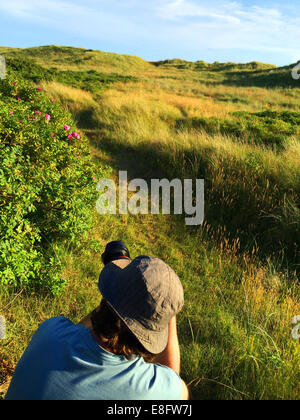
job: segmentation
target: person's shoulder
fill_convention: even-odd
[[[55,317],[52,317],[48,319],[41,323],[38,329],[41,330],[43,330],[51,328],[57,328],[64,327],[72,325],[74,325],[70,320],[63,316],[59,316]]]
[[[62,324],[67,324],[65,323],[72,324],[73,324],[69,319],[63,316],[56,316],[58,317],[53,317],[49,318],[42,323],[41,325]]]
[[[183,382],[179,375],[172,369],[164,365],[158,364],[150,364],[149,368],[152,370],[152,381],[150,381],[153,386],[153,392],[155,389],[155,395],[153,399],[179,400],[183,398],[182,397],[184,389]]]
[[[181,379],[177,372],[169,367],[161,364],[153,364],[155,371],[156,369],[156,374],[157,374],[169,379],[170,380],[179,382]]]
[[[175,397],[169,399],[182,400],[188,400],[189,398],[189,393],[188,388],[186,384],[177,372],[170,368],[164,365],[157,364],[155,365],[160,371],[160,373],[164,375],[165,379],[166,381],[167,379],[167,385],[172,392],[172,394],[176,396]]]
[[[78,331],[78,326],[71,321],[67,318],[63,316],[53,317],[48,319],[41,323],[34,334],[33,338],[40,340],[45,340],[53,342],[60,339],[77,335]]]

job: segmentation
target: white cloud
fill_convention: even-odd
[[[171,20],[187,17],[195,17],[212,18],[218,20],[223,20],[233,24],[240,24],[240,19],[232,14],[230,11],[231,8],[235,6],[235,3],[225,3],[217,8],[213,6],[207,5],[203,5],[194,3],[188,0],[174,0],[157,7],[157,11],[160,17]]]
[[[219,19],[234,24],[244,24],[248,22],[268,24],[266,25],[282,23],[282,15],[281,11],[273,7],[263,7],[256,5],[250,7],[243,6],[242,2],[232,2],[224,0],[223,1],[213,0],[209,2],[200,2],[196,0],[170,0],[157,7],[157,11],[160,17],[169,20],[177,20],[181,18],[196,17],[209,18],[218,20]]]
[[[8,16],[15,18],[16,22],[29,22],[33,26],[39,24],[43,33],[49,28],[49,40],[51,40],[51,31],[56,30],[80,37],[84,40],[101,41],[101,45],[112,42],[116,45],[130,46],[126,52],[135,50],[137,43],[147,56],[147,49],[163,51],[165,56],[169,55],[169,50],[178,51],[177,57],[184,51],[185,55],[202,57],[202,50],[233,50],[254,51],[250,54],[255,58],[255,51],[278,54],[296,62],[295,57],[300,57],[299,41],[300,37],[300,9],[290,3],[288,8],[286,2],[275,5],[267,6],[271,2],[266,3],[258,0],[256,5],[249,6],[242,0],[212,0],[208,1],[194,0],[89,0],[84,1],[79,0],[0,0],[0,20]]]
[[[294,9],[294,14],[289,13],[285,13],[285,5],[267,7],[258,2],[258,5],[247,6],[241,1],[232,2],[224,0],[212,0],[208,3],[197,0],[169,0],[157,7],[157,12],[162,19],[173,24],[173,39],[182,44],[198,46],[200,56],[201,49],[235,49],[271,53],[293,58],[300,55],[299,41],[300,35],[300,20],[299,9]]]
[[[32,22],[36,24],[41,24],[46,25],[50,28],[63,30],[69,32],[80,34],[84,37],[88,37],[96,39],[100,36],[107,35],[107,33],[113,31],[113,36],[121,35],[125,31],[127,22],[121,14],[115,12],[112,7],[107,6],[108,1],[86,1],[83,5],[75,1],[61,0],[32,0],[28,1],[20,0],[0,0],[0,11],[19,19]],[[134,23],[131,29],[134,30]]]
[[[89,12],[87,8],[71,3],[63,1],[55,1],[43,0],[45,1],[33,0],[28,1],[20,0],[12,0],[8,1],[2,0],[0,2],[0,9],[10,15],[25,19],[33,20],[37,18],[41,18],[49,21],[54,13],[57,18],[63,17],[67,18],[70,14],[73,15],[80,15],[83,11],[85,14]]]

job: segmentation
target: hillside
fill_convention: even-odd
[[[34,60],[38,64],[44,65],[46,68],[55,67],[64,70],[90,70],[101,69],[101,72],[116,72],[121,73],[125,72],[130,75],[132,72],[141,71],[146,71],[150,69],[151,65],[142,59],[138,57],[127,55],[121,55],[112,53],[72,47],[59,47],[51,44],[51,46],[35,47],[24,49],[19,49],[4,47],[0,47],[0,55],[4,55],[9,58],[28,59]]]
[[[173,60],[168,60],[153,62],[155,66],[166,69],[170,69],[175,68],[181,70],[192,70],[196,72],[210,74],[212,78],[215,73],[219,74],[218,82],[224,84],[243,86],[274,87],[299,87],[299,81],[295,80],[291,77],[292,69],[296,66],[297,62],[289,66],[279,67],[274,65],[257,62],[243,63],[234,63],[230,62],[224,63],[215,62],[210,64],[203,61],[190,62],[188,61],[177,59],[171,59]]]
[[[17,287],[8,284],[0,289],[0,307],[8,322],[8,333],[0,352],[1,378],[4,390],[15,365],[39,323],[52,316],[63,315],[77,322],[98,303],[97,280],[101,267],[100,256],[104,246],[110,240],[123,239],[133,255],[148,254],[162,258],[173,267],[182,280],[185,292],[185,305],[177,320],[182,354],[182,375],[195,399],[299,399],[298,370],[300,360],[299,345],[291,337],[291,319],[299,313],[300,187],[300,83],[291,84],[290,67],[280,69],[268,64],[254,63],[249,64],[189,62],[179,59],[150,63],[138,58],[69,47],[46,46],[22,50],[0,47],[0,53],[7,59],[9,79],[1,85],[1,101],[9,91],[9,103],[2,107],[1,129],[6,133],[12,128],[20,133],[18,120],[7,114],[13,105],[22,116],[22,105],[16,98],[21,94],[12,83],[21,79],[39,89],[68,115],[68,125],[76,127],[88,142],[96,180],[106,176],[118,182],[118,170],[128,170],[128,179],[141,178],[147,181],[154,178],[205,179],[205,223],[200,227],[186,226],[182,215],[98,215],[93,202],[89,214],[93,220],[93,227],[88,230],[88,238],[73,246],[67,242],[63,247],[55,248],[53,263],[62,269],[59,275],[66,287],[54,296],[42,287],[35,289],[29,288],[16,276]],[[59,120],[53,119],[54,128],[62,140],[66,135]],[[52,138],[43,137],[44,144],[52,150]],[[44,117],[39,123],[50,132],[51,125],[45,125]],[[5,143],[6,134],[0,136],[0,144]],[[73,208],[82,208],[77,198]],[[53,229],[58,222],[54,216]],[[35,145],[39,145],[35,131]]]
[[[21,49],[6,47],[0,47],[0,55],[4,55],[8,59],[28,60],[40,65],[49,70],[50,69],[81,71],[96,71],[102,73],[116,73],[129,76],[158,74],[152,67],[165,71],[180,70],[184,72],[190,71],[196,73],[192,77],[199,78],[208,82],[225,85],[270,87],[299,87],[299,82],[291,77],[291,73],[296,63],[289,66],[281,67],[276,67],[275,65],[257,62],[243,63],[234,63],[230,62],[224,63],[217,62],[211,63],[207,63],[201,60],[194,62],[178,59],[169,59],[161,61],[148,62],[136,56],[122,55],[107,52],[71,47],[62,47],[54,45],[39,47],[33,47],[25,49]]]
[[[235,63],[231,62],[223,63],[218,62],[210,63],[200,60],[193,62],[185,60],[177,59],[167,59],[167,60],[152,62],[155,66],[167,68],[173,67],[179,69],[188,69],[198,71],[204,70],[213,71],[250,71],[248,72],[255,71],[266,70],[270,69],[274,69],[277,67],[275,65],[262,63],[258,62],[242,63]]]

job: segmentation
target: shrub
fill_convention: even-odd
[[[115,73],[108,74],[97,72],[93,70],[85,71],[73,71],[69,70],[65,71],[56,72],[55,76],[55,80],[61,83],[77,88],[83,89],[89,91],[94,94],[101,93],[104,89],[108,87],[112,84],[117,82],[121,82],[125,83],[131,81],[135,82],[139,80],[132,76],[127,76],[119,75]]]
[[[297,135],[299,131],[300,113],[292,112],[288,112],[265,111],[260,113],[240,112],[232,113],[232,119],[221,119],[216,117],[204,118],[195,117],[177,120],[177,127],[180,128],[184,127],[190,129],[199,129],[204,130],[210,134],[220,133],[226,135],[234,137],[240,141],[264,146],[271,147],[277,150],[281,150],[285,147],[286,139],[293,135]]]
[[[0,284],[10,286],[30,289],[41,288],[57,293],[63,288],[64,284],[60,274],[60,262],[56,257],[57,249],[64,244],[77,245],[92,224],[91,208],[95,192],[94,170],[88,148],[87,140],[77,133],[70,115],[59,105],[52,102],[36,87],[11,73],[6,80],[0,80],[0,194],[1,198],[0,211]]]
[[[38,83],[43,80],[49,81],[54,79],[55,69],[47,69],[34,62],[34,60],[22,58],[6,58],[6,63],[8,67],[20,76],[24,77],[27,80],[31,80]]]
[[[38,83],[41,81],[55,81],[77,88],[87,90],[94,94],[98,94],[113,84],[119,82],[138,82],[137,78],[133,76],[125,76],[114,73],[108,74],[99,72],[94,70],[82,71],[74,71],[70,70],[66,71],[59,70],[53,67],[47,69],[38,64],[33,60],[26,58],[6,58],[6,63],[12,70],[20,75],[25,79]]]

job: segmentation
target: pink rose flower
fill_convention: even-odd
[[[19,97],[16,99],[19,101],[21,101],[21,98]]]
[[[71,128],[67,125],[64,125],[64,129],[67,131],[71,130],[69,129]]]
[[[43,90],[39,87],[36,89],[39,91]]]
[[[10,110],[9,109],[9,114],[14,114],[14,112]]]
[[[15,85],[16,87],[17,82],[15,81],[14,80],[13,85]]]
[[[68,137],[69,140],[72,140],[73,137],[72,134],[69,134]]]
[[[49,123],[49,122],[51,118],[52,117],[48,114],[46,114],[45,117],[47,123]]]
[[[72,136],[78,139],[80,139],[80,135],[78,133],[74,132],[72,132]]]

